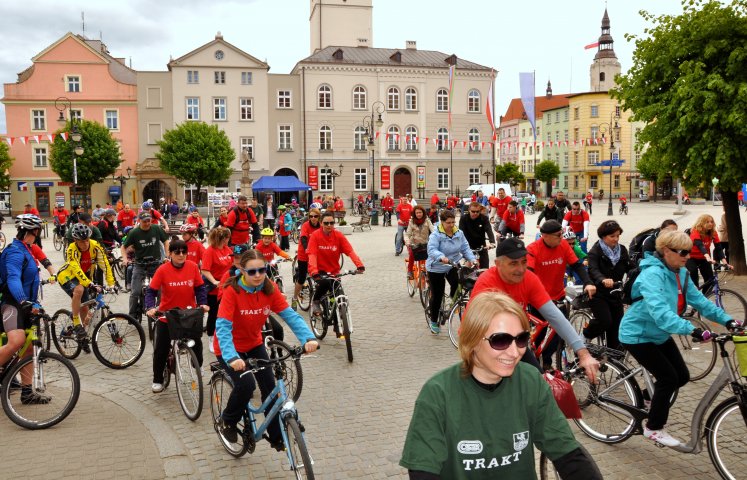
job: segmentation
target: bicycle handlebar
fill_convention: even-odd
[[[240,378],[249,373],[254,373],[286,360],[291,357],[298,360],[304,353],[304,346],[297,346],[292,348],[281,357],[266,360],[253,358],[244,359],[246,366],[244,372],[240,374]]]
[[[349,275],[355,275],[359,274],[358,270],[348,270],[348,271],[337,273],[339,274],[329,274],[327,273],[318,275],[318,279],[322,280],[325,279],[338,279],[344,276]]]

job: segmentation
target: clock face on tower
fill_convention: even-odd
[[[215,58],[218,60],[222,60],[224,57],[224,52],[221,50],[217,50],[215,53]]]

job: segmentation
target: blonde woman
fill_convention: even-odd
[[[718,262],[726,263],[718,234],[716,231],[715,219],[710,215],[704,214],[699,216],[696,222],[691,229],[690,238],[692,241],[692,249],[686,266],[696,288],[699,284],[698,271],[702,275],[704,283],[708,283],[714,275],[712,265]]]

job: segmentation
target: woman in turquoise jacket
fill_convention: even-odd
[[[664,430],[670,407],[669,402],[673,393],[689,381],[689,372],[671,335],[691,335],[698,340],[707,341],[710,337],[709,333],[693,327],[691,323],[681,317],[689,304],[703,316],[728,327],[735,323],[722,309],[706,299],[693,283],[685,266],[693,243],[685,232],[669,231],[659,235],[656,241],[656,253],[647,255],[640,264],[641,272],[632,287],[633,303],[622,319],[619,332],[619,340],[638,362],[656,378],[647,424],[644,427],[644,437],[670,447],[679,445],[680,441],[674,438]]]
[[[456,226],[454,213],[449,210],[445,210],[440,213],[440,221],[436,226],[434,231],[430,234],[428,242],[426,266],[431,295],[429,306],[431,332],[435,335],[439,333],[439,314],[445,289],[445,283],[448,279],[450,287],[450,296],[456,291],[458,284],[458,279],[456,270],[452,268],[449,262],[457,262],[463,258],[467,259],[467,265],[471,267],[475,259],[474,255],[463,232]]]

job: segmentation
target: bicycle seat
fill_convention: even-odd
[[[210,363],[210,371],[213,372],[224,371],[225,369],[221,363],[222,362],[216,361]]]

